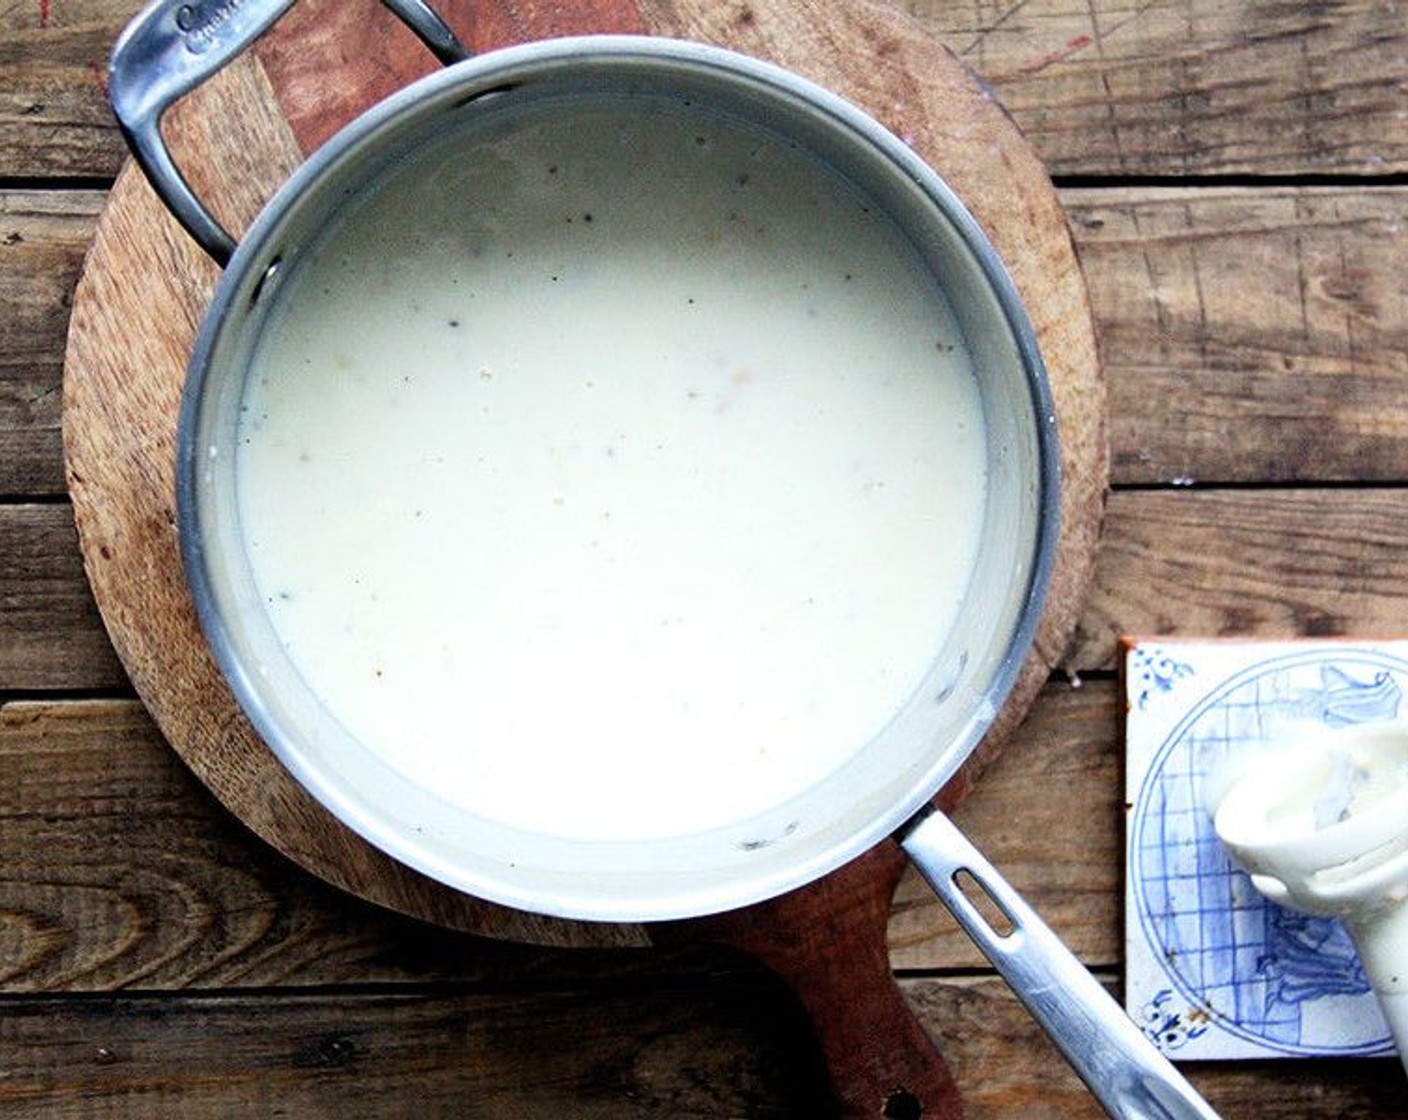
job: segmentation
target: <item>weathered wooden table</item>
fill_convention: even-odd
[[[65,481],[60,429],[64,348],[73,290],[123,151],[103,98],[102,71],[111,42],[138,5],[128,0],[31,0],[0,11],[0,1117],[334,1116],[824,1116],[832,1106],[818,1046],[790,991],[750,959],[716,947],[553,949],[467,936],[390,913],[326,885],[252,835],[190,774],[147,717],[109,643],[86,582]],[[1121,971],[1121,712],[1114,669],[1120,634],[1291,636],[1408,634],[1404,551],[1408,539],[1408,268],[1408,14],[1391,2],[1159,4],[908,2],[913,18],[989,81],[1054,177],[1086,272],[1108,387],[1112,486],[1091,595],[1070,649],[1024,725],[957,812],[959,822],[1098,974],[1117,989]],[[967,1117],[1097,1116],[1093,1101],[927,891],[905,878],[888,921],[891,967],[956,1077]],[[1408,1090],[1396,1061],[1199,1065],[1189,1075],[1227,1117],[1404,1116]]]

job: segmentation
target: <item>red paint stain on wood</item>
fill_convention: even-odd
[[[1061,48],[1051,51],[1027,63],[1020,68],[1023,73],[1036,73],[1056,63],[1064,60],[1092,45],[1093,39],[1090,35],[1082,34],[1071,39]]]

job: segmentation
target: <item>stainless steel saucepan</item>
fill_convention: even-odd
[[[532,912],[591,920],[638,922],[702,915],[755,903],[810,882],[893,836],[1114,1117],[1211,1117],[1215,1115],[1072,955],[930,801],[980,741],[1008,695],[1038,623],[1057,538],[1059,476],[1056,422],[1041,357],[1018,296],[987,238],[938,175],[899,139],[850,104],[783,69],[702,44],[634,37],[587,37],[541,42],[470,57],[436,15],[416,0],[386,0],[446,66],[367,111],[311,156],[273,198],[238,245],[190,190],[168,154],[159,127],[165,109],[236,56],[288,8],[292,0],[228,0],[202,3],[155,2],[131,24],[113,51],[110,96],[132,151],[175,216],[225,271],[201,328],[188,373],[178,431],[178,525],[189,584],[211,649],[235,696],[268,746],[303,785],[349,827],[403,863],[467,893]],[[299,299],[300,266],[318,240],[410,153],[458,141],[480,124],[632,97],[649,97],[782,135],[887,216],[941,287],[975,365],[988,436],[987,495],[976,565],[955,626],[918,687],[884,728],[833,772],[740,823],[650,840],[582,841],[468,815],[386,765],[349,734],[294,669],[254,591],[234,496],[235,435],[254,350],[284,301]],[[997,930],[968,896],[984,896],[1006,919]]]

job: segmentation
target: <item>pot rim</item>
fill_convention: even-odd
[[[925,807],[972,753],[1008,697],[1036,636],[1055,559],[1059,525],[1060,459],[1055,410],[1036,336],[1013,282],[982,228],[940,176],[899,138],[845,99],[779,66],[706,44],[641,36],[606,35],[547,40],[493,51],[426,75],[367,110],[310,155],[265,206],[235,250],[202,321],[183,390],[177,437],[176,508],[180,551],[199,621],[220,671],[260,736],[303,788],[346,825],[399,862],[472,895],[530,912],[588,920],[631,922],[683,918],[725,910],[771,898],[812,881],[875,846]],[[269,268],[268,250],[291,206],[348,155],[401,116],[444,98],[481,96],[520,79],[586,63],[646,65],[665,62],[748,82],[765,95],[801,102],[875,148],[934,204],[975,262],[1006,323],[1030,394],[1037,475],[1036,524],[1019,612],[1001,661],[956,739],[926,746],[927,769],[882,811],[763,880],[744,873],[705,883],[677,875],[678,885],[643,908],[639,896],[613,897],[585,882],[547,892],[522,885],[511,867],[493,882],[446,861],[420,843],[413,828],[371,817],[347,797],[322,767],[306,758],[262,701],[248,665],[241,663],[213,589],[198,517],[197,481],[203,464],[198,418],[224,331]]]

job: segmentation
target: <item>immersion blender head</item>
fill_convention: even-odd
[[[1268,752],[1237,779],[1216,807],[1213,824],[1218,836],[1261,893],[1278,904],[1313,914],[1339,917],[1352,938],[1366,974],[1379,1000],[1405,1066],[1408,1070],[1408,724],[1367,724],[1338,729],[1317,728],[1297,737],[1285,748]]]

